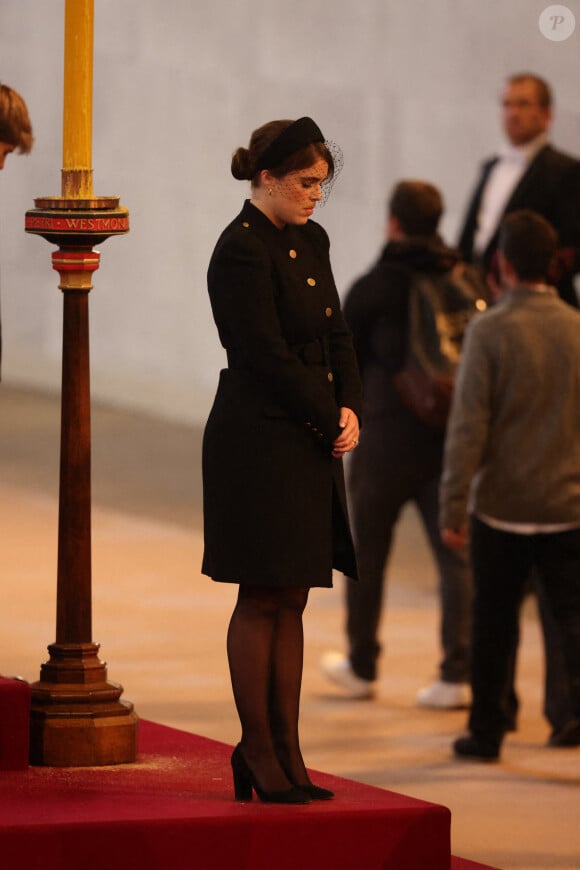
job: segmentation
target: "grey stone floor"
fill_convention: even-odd
[[[450,741],[465,728],[465,712],[430,712],[415,707],[415,692],[436,674],[438,611],[434,571],[414,512],[409,508],[400,522],[389,578],[388,600],[381,631],[385,647],[377,700],[361,702],[344,701],[319,673],[318,661],[323,650],[343,647],[341,578],[337,576],[334,590],[313,590],[305,618],[306,648],[301,722],[303,748],[308,766],[448,806],[452,812],[452,852],[506,870],[578,870],[580,866],[580,750],[546,749],[548,726],[542,718],[542,647],[533,602],[525,608],[518,680],[522,706],[519,731],[509,736],[499,765],[481,765],[452,759]],[[236,589],[212,583],[199,572],[202,549],[199,470],[200,432],[190,427],[107,408],[93,407],[93,628],[111,679],[120,682],[140,716],[233,744],[239,736],[225,658],[225,633]],[[0,616],[0,671],[34,680],[54,636],[56,579],[58,468],[60,411],[58,398],[25,392],[6,384],[0,385],[0,573],[2,585]]]

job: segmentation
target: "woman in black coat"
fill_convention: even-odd
[[[253,132],[248,149],[239,147],[232,159],[232,175],[251,181],[251,198],[218,239],[208,270],[208,286],[215,322],[228,359],[204,433],[203,458],[205,547],[202,571],[215,580],[240,584],[238,598],[228,631],[228,657],[235,700],[242,727],[242,738],[231,759],[236,799],[251,799],[253,787],[262,800],[289,803],[331,798],[332,793],[311,784],[302,758],[297,732],[303,653],[302,615],[310,586],[332,586],[332,568],[356,577],[355,557],[348,524],[341,457],[358,445],[361,388],[349,331],[343,319],[329,261],[329,240],[323,228],[309,219],[334,174],[334,160],[317,125],[309,117],[294,121],[274,121]]]

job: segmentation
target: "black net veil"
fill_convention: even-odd
[[[323,133],[315,122],[310,117],[303,117],[288,124],[260,155],[255,167],[256,174],[264,169],[270,170],[277,178],[278,184],[290,189],[290,185],[294,182],[297,175],[306,175],[307,165],[297,168],[290,168],[287,174],[278,176],[277,170],[284,170],[291,161],[292,156],[298,152],[302,152],[310,145],[323,144],[331,158],[332,165],[327,175],[321,179],[320,184],[321,197],[318,206],[325,205],[335,182],[343,167],[344,159],[342,150],[337,143],[324,137]]]
[[[344,159],[343,152],[340,146],[332,140],[325,139],[324,143],[332,157],[333,161],[333,171],[330,173],[322,184],[322,198],[320,202],[320,206],[325,206],[334,184],[343,167]]]

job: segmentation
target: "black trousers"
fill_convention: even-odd
[[[510,728],[513,715],[508,702],[512,685],[513,669],[519,638],[519,617],[521,604],[527,590],[530,575],[535,575],[544,606],[553,619],[553,625],[559,635],[565,666],[559,678],[567,681],[566,691],[570,701],[572,717],[580,722],[580,529],[552,534],[525,535],[495,530],[474,516],[470,536],[471,557],[474,579],[474,593],[471,659],[471,673],[473,700],[469,721],[470,731],[484,741],[500,745],[504,732]]]
[[[379,631],[385,591],[385,572],[398,519],[402,508],[412,501],[419,511],[438,571],[441,608],[440,632],[442,653],[440,668],[441,679],[451,682],[465,682],[469,680],[468,666],[472,589],[472,578],[466,554],[454,552],[442,543],[438,526],[438,490],[442,458],[443,434],[427,432],[412,420],[405,426],[393,418],[367,421],[361,433],[361,444],[352,455],[347,477],[350,509],[360,581],[346,580],[347,630],[350,663],[355,673],[363,679],[374,680],[377,675],[377,665],[381,650]]]

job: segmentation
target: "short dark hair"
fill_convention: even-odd
[[[441,194],[437,188],[428,182],[417,180],[402,180],[396,184],[391,194],[388,205],[389,216],[397,218],[404,233],[409,236],[431,236],[435,234],[443,211],[443,200]]]
[[[552,225],[541,215],[529,209],[521,209],[508,214],[503,220],[500,226],[498,248],[521,280],[538,282],[548,280],[557,250],[558,236]]]
[[[527,81],[533,82],[536,88],[536,92],[539,105],[545,108],[550,108],[553,102],[553,98],[551,89],[548,83],[542,78],[534,74],[526,72],[511,75],[507,80],[508,84],[518,84]]]
[[[29,153],[32,148],[33,140],[32,128],[26,104],[23,98],[12,88],[0,82],[0,141],[8,144],[16,148],[22,153]]]

